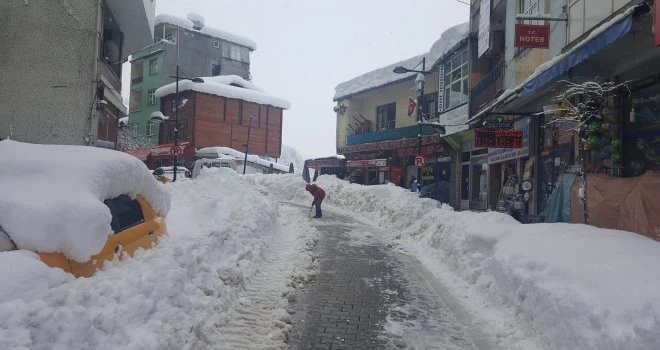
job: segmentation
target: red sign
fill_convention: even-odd
[[[415,166],[418,167],[423,167],[425,164],[425,160],[423,156],[417,156],[415,159]]]
[[[475,147],[479,148],[483,147],[490,148],[522,148],[523,142],[523,135],[522,131],[516,130],[477,130],[475,134]]]
[[[174,147],[170,148],[170,154],[172,155],[176,155],[181,154],[183,150],[182,151],[181,147],[175,146],[177,147],[172,146]]]
[[[514,47],[527,48],[549,48],[550,25],[534,25],[516,24],[515,29],[515,40]]]
[[[409,98],[408,111],[407,110],[408,116],[413,116],[411,115],[415,112],[416,106],[416,102],[411,98]]]

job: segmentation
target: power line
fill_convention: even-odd
[[[455,0],[463,4],[467,5],[471,5],[471,4],[465,1],[461,0]]]

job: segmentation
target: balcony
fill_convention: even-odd
[[[486,77],[471,89],[470,94],[470,115],[472,116],[479,112],[479,110],[495,99],[503,92],[504,80],[504,63],[500,63],[497,67],[490,72]]]
[[[143,82],[143,77],[136,77],[138,78],[133,78],[131,81],[132,84],[138,84]]]
[[[104,60],[99,59],[99,65],[98,67],[100,76],[106,79],[111,88],[112,88],[118,92],[122,91],[121,90],[121,81],[117,73],[121,74],[121,65],[119,64],[115,65],[112,67]],[[118,72],[114,71],[118,69]]]
[[[381,131],[350,135],[348,136],[346,145],[349,146],[372,143],[397,140],[406,139],[417,139],[419,129],[417,125],[411,126]],[[431,127],[424,127],[422,130],[422,135],[431,135],[436,133]]]

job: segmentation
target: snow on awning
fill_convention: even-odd
[[[288,110],[291,106],[290,102],[278,97],[269,94],[255,84],[235,75],[226,76],[202,77],[204,83],[195,83],[189,80],[179,81],[179,91],[183,91],[190,90],[220,96],[252,102],[259,104],[268,105]],[[176,93],[176,83],[171,83],[156,90],[155,95],[157,98]]]

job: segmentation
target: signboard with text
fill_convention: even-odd
[[[514,47],[521,48],[549,48],[550,25],[537,25],[515,24],[515,34]]]
[[[484,53],[488,51],[490,47],[490,34],[491,0],[481,0],[480,7],[479,27],[478,40],[478,56],[481,57]]]
[[[385,159],[374,159],[372,160],[365,160],[347,161],[346,166],[347,167],[383,167],[387,165],[387,160]]]
[[[524,118],[514,123],[514,130],[509,130],[509,132],[520,132],[522,138],[520,147],[516,148],[507,148],[503,147],[495,148],[489,148],[488,153],[489,164],[493,164],[522,157],[529,156],[530,123],[530,118]],[[498,130],[497,131],[503,132],[507,130]]]
[[[475,131],[475,148],[522,148],[523,135],[521,131],[513,130],[501,130],[484,129]]]

